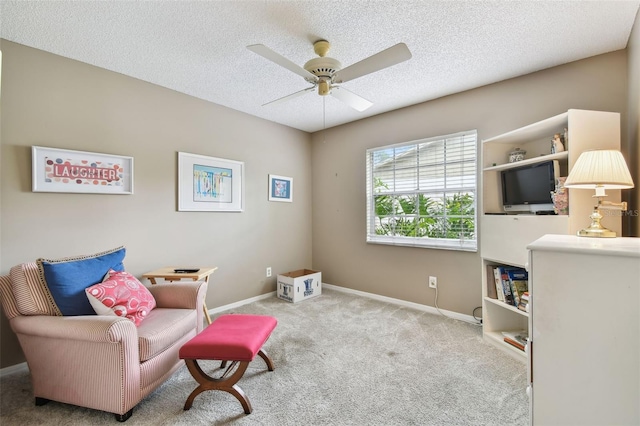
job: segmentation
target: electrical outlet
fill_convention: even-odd
[[[272,269],[271,267],[267,267],[266,270],[266,277],[271,277],[272,275]]]
[[[432,288],[437,288],[437,277],[433,276],[429,276],[429,287]]]

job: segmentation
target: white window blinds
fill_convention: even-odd
[[[476,193],[477,133],[475,130],[366,150],[367,190],[367,242],[376,243],[476,251]]]

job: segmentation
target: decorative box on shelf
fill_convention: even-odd
[[[277,275],[277,298],[294,303],[320,295],[322,290],[322,281],[321,272],[307,269],[302,269]]]

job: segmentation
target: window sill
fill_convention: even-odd
[[[386,237],[377,237],[375,238],[367,238],[367,244],[373,244],[422,248],[432,249],[453,250],[458,251],[477,252],[477,241],[473,240],[460,241],[458,240],[436,239],[431,239],[427,241],[416,241],[410,238]]]

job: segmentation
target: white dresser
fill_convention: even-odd
[[[639,425],[640,419],[640,238],[591,238],[566,235],[546,235],[528,245],[531,301],[529,320],[530,345],[528,351],[531,412],[532,425]]]

